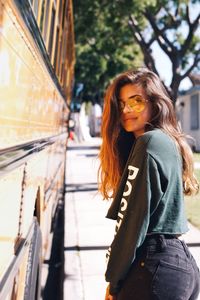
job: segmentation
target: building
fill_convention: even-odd
[[[190,140],[189,141],[189,142],[191,146],[194,151],[200,152],[200,75],[195,75],[195,77],[194,78],[190,78],[193,84],[193,86],[187,91],[180,93],[178,98],[177,101],[176,106],[177,116],[181,124],[181,126],[184,132],[189,135],[194,139]]]

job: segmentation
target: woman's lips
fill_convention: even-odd
[[[137,120],[139,118],[135,117],[127,116],[129,117],[124,117],[123,119],[124,121],[133,120]]]

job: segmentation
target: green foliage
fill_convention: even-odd
[[[198,7],[198,1],[196,0],[134,0],[118,0],[114,1],[106,0],[99,1],[95,0],[74,0],[75,38],[76,36],[76,61],[75,74],[76,82],[84,82],[83,98],[87,100],[91,100],[99,96],[102,98],[102,94],[110,80],[117,74],[133,67],[145,64],[149,67],[153,64],[152,69],[158,73],[153,62],[151,48],[154,42],[157,42],[170,59],[172,64],[173,73],[169,91],[171,90],[175,101],[180,82],[196,67],[199,61],[198,55],[199,51],[200,37],[192,31],[192,25],[191,11]],[[191,31],[191,38],[187,38],[188,31]],[[130,24],[130,17],[132,18],[132,28]]]
[[[76,36],[76,58],[75,77],[77,82],[84,82],[83,100],[89,100],[94,99],[95,96],[101,96],[110,80],[117,74],[125,70],[142,64],[142,56],[139,47],[135,42],[128,24],[129,12],[130,9],[134,11],[139,13],[139,8],[143,9],[146,3],[153,2],[151,1],[139,1],[125,0],[111,1],[107,0],[101,1],[93,0],[87,0],[83,1],[79,0],[74,0],[75,38]]]

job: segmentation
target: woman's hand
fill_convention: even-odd
[[[113,295],[110,295],[109,290],[110,286],[108,284],[106,291],[105,300],[117,300],[117,296]]]

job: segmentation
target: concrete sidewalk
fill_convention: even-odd
[[[104,218],[109,207],[110,203],[106,201],[102,201],[102,197],[97,191],[97,177],[98,161],[97,156],[101,139],[95,138],[87,142],[77,144],[70,141],[67,151],[66,178],[65,220],[65,238],[64,242],[65,258],[64,298],[64,300],[103,300],[106,287],[104,276],[106,265],[105,257],[106,251],[112,240],[114,235],[115,222]],[[183,237],[185,241],[191,245],[190,249],[197,261],[200,268],[200,231],[190,224],[190,231]]]

